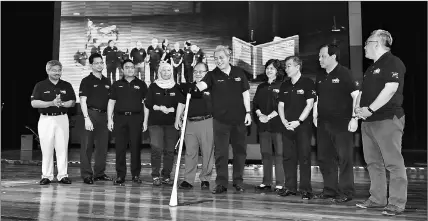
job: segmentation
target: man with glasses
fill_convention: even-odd
[[[243,183],[243,173],[246,157],[246,135],[247,131],[246,127],[251,124],[250,94],[249,93],[250,86],[244,71],[240,68],[230,64],[231,50],[227,47],[220,45],[214,50],[214,59],[217,67],[213,70],[207,73],[203,79],[197,83],[192,92],[202,91],[208,88],[211,92],[213,109],[213,122],[215,153],[215,162],[217,174],[216,181],[217,185],[212,192],[214,194],[222,193],[227,191],[228,181],[229,177],[228,172],[229,146],[229,142],[231,142],[233,151],[233,186],[237,192],[244,192]]]
[[[46,63],[46,71],[48,75],[47,79],[37,83],[31,96],[31,106],[38,109],[40,116],[38,123],[38,130],[42,154],[42,178],[39,184],[44,185],[50,184],[54,177],[54,162],[53,155],[55,149],[56,155],[56,162],[58,171],[57,178],[58,182],[64,184],[71,184],[71,181],[68,177],[67,171],[68,165],[68,152],[69,130],[69,122],[67,114],[67,108],[74,107],[76,98],[74,91],[70,83],[60,79],[62,74],[62,64],[56,60],[52,60]]]
[[[375,62],[365,71],[361,92],[359,94],[355,111],[359,117],[364,120],[361,126],[364,156],[369,173],[371,182],[369,199],[361,203],[355,205],[360,208],[379,208],[386,206],[381,214],[391,216],[400,214],[404,211],[407,200],[407,186],[408,184],[406,170],[403,157],[401,153],[402,146],[401,145],[405,121],[405,114],[402,107],[403,99],[403,90],[406,68],[402,61],[391,53],[392,38],[389,32],[384,30],[374,30],[368,39],[365,46],[365,57]],[[389,198],[387,198],[387,179],[385,169],[390,172],[389,193]]]
[[[324,186],[323,191],[314,198],[327,199],[331,199],[336,203],[343,203],[352,200],[355,193],[353,167],[353,133],[358,127],[358,121],[354,113],[354,109],[359,90],[359,82],[354,80],[351,71],[338,63],[340,55],[340,50],[338,46],[333,44],[327,44],[320,47],[319,58],[320,66],[325,69],[324,73],[317,75],[316,80],[316,90],[317,98],[313,110],[313,120],[316,127],[317,125],[317,150],[319,166],[324,180]],[[340,169],[338,178],[338,165]]]
[[[202,170],[199,176],[201,183],[201,189],[209,189],[211,176],[214,162],[214,151],[213,128],[213,122],[211,108],[211,100],[210,93],[205,90],[193,96],[190,101],[186,127],[185,137],[184,137],[186,145],[185,166],[184,180],[178,187],[182,189],[191,189],[193,186],[196,174],[199,155],[199,148],[201,149],[202,161]],[[194,82],[181,85],[183,93],[186,94],[189,92],[189,84],[195,84],[201,81],[208,71],[208,66],[204,63],[199,63],[194,66],[193,77]],[[178,131],[181,128],[182,124],[180,117],[176,119],[175,127]],[[184,108],[179,108],[176,116],[181,116]]]
[[[106,164],[106,159],[108,147],[108,138],[109,132],[107,128],[107,107],[110,89],[110,81],[101,74],[104,67],[104,63],[101,54],[95,53],[89,57],[89,61],[92,71],[88,76],[82,79],[79,90],[80,101],[80,105],[84,119],[85,125],[85,129],[81,137],[81,145],[80,158],[81,162],[80,167],[81,176],[85,184],[92,184],[98,180],[106,181],[113,180],[105,174]],[[93,150],[94,142],[95,140],[95,164],[92,171],[91,161]]]
[[[124,70],[124,74],[123,78],[115,82],[112,86],[109,98],[107,110],[108,124],[108,129],[114,133],[115,137],[116,159],[116,167],[117,177],[114,181],[114,185],[121,185],[125,182],[126,170],[126,154],[127,144],[129,143],[131,154],[131,167],[132,181],[135,183],[141,183],[142,181],[139,177],[141,170],[141,158],[140,154],[141,136],[141,132],[143,125],[144,99],[147,93],[147,87],[146,83],[135,77],[135,68],[132,60],[127,59],[122,63],[122,67]]]

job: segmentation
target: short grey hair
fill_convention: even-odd
[[[60,62],[57,60],[50,60],[52,61],[48,61],[46,65],[46,71],[48,71],[54,66],[60,66],[61,70],[62,69],[62,65],[61,62]]]
[[[380,44],[386,48],[388,50],[390,50],[391,45],[392,47],[393,40],[391,35],[388,31],[379,29],[374,31],[371,34],[371,36],[378,37],[380,41]]]
[[[230,57],[232,53],[231,48],[230,50],[229,46],[218,45],[214,51],[214,56],[216,52],[224,52],[227,57]]]

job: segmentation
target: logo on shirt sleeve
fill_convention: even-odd
[[[360,85],[358,81],[355,81],[355,86],[359,87],[358,86]]]
[[[378,68],[375,70],[374,70],[373,74],[379,74],[380,73],[380,69]]]
[[[297,94],[304,94],[304,90],[302,89],[298,90],[297,89]]]
[[[392,72],[392,77],[398,79],[399,77],[398,78],[398,73],[396,72]]]
[[[340,81],[337,77],[336,79],[332,79],[332,83],[339,83]]]

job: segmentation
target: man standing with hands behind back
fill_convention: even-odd
[[[354,109],[359,91],[359,82],[353,80],[351,71],[338,63],[340,55],[340,50],[338,46],[333,44],[327,44],[320,47],[319,58],[320,66],[325,69],[324,73],[317,75],[316,80],[316,86],[317,100],[314,105],[313,112],[313,120],[316,127],[317,125],[317,150],[319,166],[324,180],[324,186],[323,191],[314,198],[329,199],[333,198],[333,202],[338,203],[342,203],[352,200],[355,190],[354,185],[353,162],[353,133],[358,127],[358,120],[354,113]],[[338,165],[340,170],[338,179]]]
[[[106,114],[110,88],[111,85],[109,80],[101,74],[104,67],[104,63],[101,54],[95,53],[89,57],[89,62],[93,71],[88,76],[82,79],[79,91],[80,101],[80,105],[83,115],[85,123],[85,129],[81,137],[81,148],[80,155],[81,165],[80,163],[81,176],[85,184],[93,184],[95,178],[95,181],[101,180],[108,181],[112,179],[104,173],[106,168],[106,161],[108,146],[108,138],[109,132],[107,128],[107,114]],[[95,160],[94,171],[91,167],[91,161],[94,143],[95,140]]]
[[[364,202],[355,205],[360,208],[372,208],[385,207],[382,214],[392,216],[400,214],[404,211],[407,200],[407,186],[408,184],[406,170],[403,157],[401,153],[402,146],[401,145],[405,121],[404,111],[402,107],[403,97],[404,76],[406,68],[401,60],[390,52],[390,48],[392,44],[392,38],[389,32],[382,30],[375,30],[367,40],[365,46],[365,57],[375,62],[365,72],[362,86],[362,90],[359,95],[361,102],[357,101],[357,107],[355,112],[364,120],[361,126],[364,156],[369,173],[371,182],[370,191],[371,197]],[[385,170],[386,169],[390,172],[389,193],[389,197],[387,200],[387,180]]]

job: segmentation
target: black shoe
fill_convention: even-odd
[[[192,189],[193,187],[191,184],[186,181],[185,181],[181,182],[181,184],[179,185],[179,189]]]
[[[140,176],[134,176],[132,179],[133,182],[136,183],[142,183],[142,180],[138,177]]]
[[[233,184],[233,186],[237,192],[243,192],[246,190],[239,184]]]
[[[255,189],[258,191],[271,191],[271,186],[269,185],[270,186],[264,185],[266,186],[258,185],[260,186],[256,186]]]
[[[63,177],[59,182],[63,184],[71,184],[72,183],[71,179],[67,177]]]
[[[94,178],[94,181],[112,181],[113,179],[105,174],[101,176],[99,176]]]
[[[213,194],[219,194],[225,192],[227,192],[227,188],[222,185],[217,185],[212,191]]]
[[[119,177],[117,178],[113,181],[114,186],[115,185],[122,185],[125,181],[125,179],[121,177]]]
[[[51,183],[51,182],[48,178],[44,178],[40,180],[39,184],[42,185],[46,185]]]
[[[336,197],[332,195],[328,195],[323,192],[319,193],[314,195],[314,199],[332,199]]]
[[[288,196],[292,195],[295,196],[296,194],[296,192],[291,191],[287,189],[283,188],[283,189],[278,191],[277,194],[279,196],[285,197]]]
[[[346,196],[342,196],[338,197],[334,199],[332,199],[332,202],[335,203],[344,203],[352,200],[352,197]]]
[[[314,196],[311,192],[307,192],[305,191],[301,193],[303,201],[304,200],[309,200],[313,198]]]
[[[211,184],[207,181],[202,181],[201,184],[201,189],[209,189],[210,185]]]
[[[84,183],[89,184],[93,184],[94,183],[94,179],[93,181],[92,177],[85,177],[83,180]]]
[[[168,178],[161,178],[162,184],[169,185],[170,186],[174,185],[174,181],[172,179]]]

